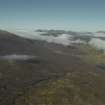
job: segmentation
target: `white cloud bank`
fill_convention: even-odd
[[[105,34],[103,33],[94,33],[93,36],[96,37],[105,37]]]
[[[105,53],[105,40],[104,40],[97,38],[92,38],[89,43],[89,44],[99,50],[103,50]]]
[[[40,32],[34,32],[26,31],[28,32],[24,31],[12,31],[12,33],[13,33],[20,36],[32,39],[41,40],[46,41],[50,43],[52,43],[61,44],[66,46],[74,43],[78,44],[79,43],[85,43],[85,42],[79,39],[78,39],[74,41],[73,40],[73,35],[63,34],[56,36],[56,37],[51,35],[47,36],[48,35],[44,36],[46,35],[40,35],[44,33]]]
[[[11,31],[11,32],[16,34],[17,35],[28,38],[33,39],[46,41],[50,43],[62,44],[63,45],[67,46],[73,44],[84,44],[88,43],[86,42],[85,41],[78,38],[79,39],[73,40],[74,35],[73,37],[73,35],[63,34],[56,36],[56,37],[51,35],[47,36],[48,35],[44,36],[46,35],[40,35],[44,33],[43,32],[39,32],[29,31],[25,31],[21,30],[23,31],[15,30],[15,31]],[[105,52],[105,41],[98,38],[101,37],[103,37],[101,38],[105,37],[105,34],[103,33],[93,33],[88,35],[92,38],[91,39],[88,44],[94,47],[99,50],[104,50]],[[83,36],[86,36],[84,32]],[[95,37],[97,38],[94,38]]]
[[[10,55],[0,56],[0,59],[11,60],[26,60],[34,58],[36,58],[36,56],[23,55],[19,55],[14,54]]]

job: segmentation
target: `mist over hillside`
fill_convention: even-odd
[[[89,43],[90,45],[94,47],[98,50],[103,50],[105,53],[105,40],[104,40],[97,38],[92,38]]]
[[[12,31],[11,32],[15,34],[26,38],[38,40],[46,41],[50,43],[52,43],[61,44],[66,46],[74,44],[86,44],[90,45],[95,48],[99,50],[105,50],[105,33],[104,31],[90,32],[76,32],[72,31],[58,30],[43,30],[39,29],[35,31],[22,31],[18,30]]]

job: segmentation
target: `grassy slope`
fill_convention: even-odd
[[[96,73],[96,68],[90,68],[89,65],[86,66],[85,67],[83,63],[83,67],[82,69],[81,65],[74,68],[74,71],[66,73],[64,76],[56,80],[51,80],[46,83],[42,84],[40,84],[36,87],[29,88],[26,93],[27,94],[23,95],[16,100],[15,105],[105,105],[105,73],[97,72]],[[93,65],[99,63],[104,63],[104,59],[103,56],[105,56],[105,55],[97,52],[96,51],[95,49],[91,48],[88,46],[82,46],[80,47],[83,52],[85,52],[85,55],[83,55],[82,60],[83,60],[89,64],[93,63],[91,64]]]
[[[84,45],[79,48],[86,53],[86,55],[82,57],[84,57],[87,63],[88,62],[97,64],[101,63],[99,64],[103,63],[101,64],[105,63],[105,53],[98,51],[94,48],[90,46],[87,45],[87,46]]]
[[[98,74],[94,75],[90,73],[91,74],[87,74],[83,73],[84,74],[78,73],[74,73],[70,74],[69,72],[64,78],[56,80],[57,81],[49,81],[49,83],[45,85],[42,85],[36,88],[31,89],[31,91],[29,90],[26,95],[22,96],[16,100],[16,104],[14,105],[104,105],[105,103],[105,95],[104,90],[105,92],[105,86],[104,84],[105,78],[99,76]]]

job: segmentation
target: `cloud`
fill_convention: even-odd
[[[45,38],[47,39],[47,42],[59,44],[66,45],[64,46],[70,45],[70,40],[72,40],[72,36],[71,35],[63,34],[61,35],[60,35],[56,37],[52,36],[53,37],[49,37]]]
[[[97,32],[92,35],[95,37],[105,37],[105,34],[103,33],[97,33]]]
[[[19,55],[14,54],[10,55],[0,56],[1,59],[10,60],[26,60],[34,58],[36,58],[36,56],[23,55]]]
[[[27,38],[38,40],[46,41],[50,43],[63,44],[61,45],[67,46],[71,44],[77,43],[76,44],[80,43],[84,43],[85,42],[79,39],[75,40],[73,40],[73,35],[66,34],[62,34],[57,36],[49,35],[42,35],[41,36],[42,32],[36,32],[32,31],[34,32],[30,31],[21,31],[17,30],[19,31],[12,31],[12,33],[13,33],[20,36]]]
[[[105,51],[105,40],[104,40],[97,38],[92,38],[89,43],[90,45],[94,47],[98,50],[102,50]]]

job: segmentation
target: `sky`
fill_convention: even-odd
[[[0,0],[0,29],[5,29],[9,30],[13,29],[22,30],[32,30],[41,28],[42,29],[61,29],[77,31],[92,31],[105,30],[105,0]]]

